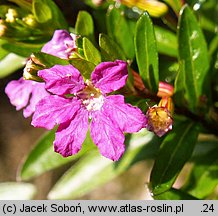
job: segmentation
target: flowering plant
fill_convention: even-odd
[[[75,23],[70,18],[66,20],[68,16],[67,3],[49,0],[11,0],[0,2],[0,77],[5,79],[14,76],[5,86],[5,93],[16,110],[23,110],[23,117],[31,119],[31,126],[48,130],[19,166],[17,180],[27,181],[55,168],[71,163],[72,167],[56,183],[47,195],[48,199],[67,199],[80,197],[85,194],[123,173],[135,164],[152,158],[154,162],[146,185],[151,199],[200,199],[216,197],[217,176],[218,172],[217,159],[217,137],[218,132],[217,109],[217,50],[218,46],[216,33],[217,29],[214,19],[209,13],[215,12],[215,0],[210,0],[206,2],[174,0],[158,1],[120,1],[96,1],[92,0],[74,1],[71,6],[77,9]],[[24,199],[34,198],[35,188],[33,184],[16,182],[8,185],[14,190],[18,187],[23,187],[30,191]],[[185,165],[189,171],[186,181],[182,180],[182,170]],[[10,73],[22,71],[21,77]],[[84,10],[78,8],[79,1]]]

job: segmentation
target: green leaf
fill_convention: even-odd
[[[179,69],[179,65],[178,62],[172,61],[171,59],[165,58],[160,58],[159,66],[159,70],[161,71],[159,75],[160,76],[160,80],[163,80],[167,82],[168,83],[169,83],[173,84]]]
[[[133,59],[135,55],[134,48],[134,32],[131,27],[129,21],[126,19],[124,14],[123,11],[119,10],[120,9],[113,7],[115,8],[110,8],[107,14],[107,20],[106,18],[107,24],[107,30],[109,35],[116,43],[120,45],[120,46],[124,52],[126,57],[130,59]]]
[[[210,195],[218,184],[218,160],[217,156],[218,152],[218,148],[216,148],[211,151],[205,155],[198,158],[198,159],[195,163],[188,181],[184,187],[191,195],[195,196],[200,199],[202,199],[206,198],[206,196]]]
[[[199,104],[200,96],[209,94],[209,85],[207,85],[207,74],[209,66],[207,47],[204,36],[194,15],[190,8],[188,6],[184,6],[181,13],[179,20],[178,36],[179,44],[179,59],[181,67],[181,71],[182,75],[178,75],[177,82],[175,83],[176,89],[179,89],[180,82],[184,83],[185,98],[189,107],[192,111],[196,111],[196,107],[200,106]]]
[[[2,46],[7,42],[1,39],[0,40],[0,61],[10,53],[2,47]]]
[[[60,65],[68,65],[69,63],[69,61],[49,54],[41,52],[37,52],[33,53],[33,54],[38,61],[46,67],[44,68],[49,68],[54,66],[55,65],[59,64]]]
[[[165,192],[158,195],[152,197],[156,200],[196,200],[197,198],[186,193],[182,191],[177,189],[171,188],[171,189]]]
[[[99,37],[99,45],[101,49],[102,59],[104,61],[114,61],[118,59],[122,60],[126,60],[125,55],[122,50],[116,42],[114,42],[111,38],[104,34],[100,34]]]
[[[56,184],[49,193],[48,196],[49,199],[72,199],[77,198],[87,193],[111,180],[119,175],[125,171],[130,167],[139,161],[154,157],[159,147],[160,140],[155,137],[150,133],[145,130],[143,131],[132,135],[129,140],[125,140],[128,142],[128,148],[123,156],[120,161],[114,162],[97,154],[92,154],[82,159],[70,169],[67,172]]]
[[[156,159],[152,170],[150,179],[152,192],[155,196],[156,195],[160,194],[170,189],[175,181],[179,173],[185,164],[191,156],[195,146],[197,140],[198,132],[197,126],[193,123],[187,122],[183,122],[175,127],[165,138],[161,146],[160,150]]]
[[[19,69],[23,67],[25,63],[26,60],[27,59],[20,56],[16,55],[12,53],[9,54],[4,58],[0,61],[0,78],[3,78],[9,75]]]
[[[16,54],[20,56],[27,57],[28,57],[32,54],[31,53],[40,51],[42,47],[42,45],[38,45],[21,43],[16,43],[16,42],[12,44],[10,43],[4,43],[2,46],[4,49],[8,51]]]
[[[54,169],[81,157],[88,152],[96,148],[93,144],[91,139],[89,133],[88,133],[81,150],[78,154],[66,158],[62,157],[59,153],[54,152],[53,146],[53,142],[55,138],[55,130],[52,130],[45,134],[37,143],[25,160],[23,164],[22,164],[18,173],[18,179],[23,180],[29,180],[37,176],[50,170]]]
[[[171,6],[171,7],[175,12],[175,13],[179,14],[179,12],[181,8],[183,3],[182,0],[164,0],[165,2]]]
[[[89,39],[93,42],[95,41],[94,38],[94,25],[92,17],[88,12],[84,11],[80,11],[78,14],[75,26],[76,34],[80,35]]]
[[[67,29],[68,25],[61,11],[52,0],[33,0],[32,5],[32,11],[36,19],[39,23],[45,24],[45,26],[40,26],[48,31],[51,31],[52,34],[54,30],[59,29]]]
[[[36,19],[39,23],[44,23],[52,19],[52,12],[47,0],[33,0],[32,5],[32,11]]]
[[[157,39],[157,48],[159,53],[174,57],[177,57],[178,55],[178,47],[176,35],[172,32],[163,28],[158,26],[154,26],[156,41]]]
[[[158,91],[159,76],[158,67],[158,55],[155,36],[154,33],[154,28],[151,20],[148,14],[148,13],[145,12],[139,19],[137,22],[135,40],[135,44],[136,58],[139,70],[139,72],[146,87],[150,90],[155,93]]]
[[[0,183],[0,200],[26,200],[33,199],[36,193],[36,189],[34,185],[28,183],[12,182],[3,182],[5,183]]]
[[[90,40],[84,37],[83,40],[83,49],[85,57],[87,60],[88,61],[94,63],[96,65],[98,65],[101,61],[101,57],[100,53],[96,47],[94,46]]]
[[[9,0],[10,2],[14,2],[15,3],[22,8],[27,10],[30,11],[32,10],[32,6],[31,2],[29,2],[25,0]]]
[[[70,63],[79,70],[82,76],[86,79],[90,79],[90,76],[93,71],[95,67],[95,64],[84,59],[78,58],[74,58],[70,60]]]

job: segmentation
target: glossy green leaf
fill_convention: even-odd
[[[198,128],[194,123],[190,122],[183,122],[175,127],[165,138],[162,144],[154,165],[152,170],[150,179],[152,192],[155,196],[156,195],[160,194],[170,189],[175,181],[179,173],[185,164],[191,156],[195,146],[197,140],[198,132]]]
[[[12,43],[14,44],[8,43],[4,43],[2,46],[4,49],[10,52],[17,54],[17,55],[25,57],[29,57],[31,54],[31,53],[40,51],[42,47],[42,45],[38,45],[21,43]]]
[[[19,69],[23,67],[24,67],[25,61],[26,63],[26,58],[24,58],[15,54],[11,53],[0,60],[0,78],[3,78],[9,75]]]
[[[36,189],[34,185],[28,183],[14,182],[3,182],[5,183],[0,183],[0,200],[28,200],[33,199],[36,193]]]
[[[84,37],[83,40],[83,50],[86,60],[95,64],[96,65],[98,65],[101,61],[101,57],[100,53],[96,47],[94,46],[90,40]]]
[[[156,200],[196,200],[197,198],[188,194],[183,191],[177,189],[171,188],[171,189],[165,192],[158,195],[152,197]]]
[[[41,52],[37,52],[33,53],[35,57],[39,62],[45,66],[45,68],[49,68],[53,66],[58,64],[61,65],[68,65],[69,63],[69,61],[64,59],[59,58],[55,56],[45,53]]]
[[[82,150],[77,154],[66,158],[62,157],[59,153],[54,152],[53,146],[53,142],[55,138],[55,131],[53,130],[44,135],[37,143],[25,160],[23,164],[22,164],[18,173],[18,179],[24,180],[28,180],[39,175],[48,171],[54,169],[79,158],[88,152],[94,149],[96,147],[92,144],[92,140],[88,134],[83,144]]]
[[[211,151],[203,156],[199,157],[197,161],[195,161],[195,164],[193,168],[190,176],[187,183],[184,188],[191,194],[196,197],[200,199],[202,199],[206,198],[206,196],[210,195],[218,184],[218,157],[217,159],[218,152],[218,148],[216,148]]]
[[[190,8],[187,6],[183,7],[179,21],[178,39],[179,41],[179,59],[181,67],[179,76],[175,84],[177,92],[181,81],[184,85],[185,97],[187,101],[189,107],[192,111],[196,111],[196,109],[199,105],[200,96],[209,94],[209,86],[207,86],[207,79],[209,64],[208,58],[207,47],[204,36],[194,15]]]
[[[81,35],[81,36],[86,37],[93,42],[95,41],[94,38],[94,25],[92,17],[88,12],[84,11],[80,11],[78,14],[75,26],[76,34]]]
[[[78,58],[74,58],[70,60],[70,63],[79,70],[82,76],[86,79],[90,79],[90,76],[93,71],[95,67],[95,64],[84,59]]]
[[[83,158],[69,170],[67,172],[56,184],[49,193],[48,196],[49,199],[72,199],[77,198],[83,195],[104,184],[119,175],[126,170],[131,166],[139,161],[154,157],[159,147],[160,140],[155,137],[150,133],[145,130],[143,131],[132,135],[129,140],[125,140],[128,142],[128,148],[120,161],[114,162],[108,159],[103,157],[99,154],[93,154],[89,155],[85,158]]]
[[[111,38],[104,34],[100,34],[99,37],[99,45],[101,49],[102,59],[104,61],[113,61],[118,59],[125,60],[125,55],[122,50],[117,43],[112,40]]]
[[[174,57],[177,57],[178,55],[178,47],[176,35],[172,32],[163,28],[158,26],[154,26],[155,33],[155,37],[157,42],[157,48],[159,53]]]
[[[135,44],[136,58],[138,66],[139,72],[146,87],[153,92],[157,92],[158,88],[159,79],[158,62],[158,55],[156,42],[153,25],[148,13],[145,12],[140,18],[137,22],[135,40]]]
[[[120,46],[124,52],[126,57],[129,59],[133,59],[135,55],[134,48],[134,32],[131,27],[128,20],[126,19],[124,14],[123,11],[119,10],[120,9],[113,7],[115,8],[110,8],[107,14],[107,30],[109,35],[116,43],[120,45]]]
[[[32,7],[33,13],[36,19],[39,23],[44,23],[52,19],[52,13],[51,9],[48,4],[48,1],[46,0],[33,0]]]

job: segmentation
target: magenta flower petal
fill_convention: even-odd
[[[25,118],[29,117],[30,116],[35,112],[35,108],[38,102],[43,98],[50,95],[45,89],[45,83],[40,83],[32,81],[32,90],[30,99],[29,104],[23,111],[23,114]]]
[[[90,125],[91,131],[91,136],[94,142],[98,147],[102,155],[112,160],[117,161],[121,157],[125,150],[124,140],[125,140],[124,134],[122,132],[110,118],[107,114],[102,111],[98,111],[92,114],[92,116],[91,127]]]
[[[85,139],[88,128],[88,112],[84,109],[79,109],[72,119],[67,122],[60,125],[56,133],[56,137],[54,143],[54,147],[55,151],[59,153],[65,157],[67,157],[77,153],[81,148],[84,140]]]
[[[56,30],[52,38],[49,42],[44,45],[41,51],[46,53],[49,54],[56,56],[60,58],[67,59],[69,58],[72,52],[76,47],[75,38],[71,38],[73,37],[65,30]]]
[[[81,102],[79,100],[75,99],[69,99],[63,98],[55,95],[53,96],[49,96],[44,98],[38,102],[36,106],[36,110],[33,116],[31,124],[35,127],[43,127],[47,129],[52,129],[56,124],[60,124],[66,122],[71,119],[80,107],[81,106]]]
[[[103,94],[112,92],[119,89],[125,85],[127,77],[128,77],[127,63],[123,61],[119,60],[114,61],[116,62],[103,62],[98,65],[95,69],[91,75],[91,78],[92,82],[96,88],[99,88]]]
[[[147,121],[147,119],[140,109],[129,104],[126,104],[124,100],[124,96],[120,95],[112,95],[106,97],[103,107],[110,117],[120,128],[123,132],[131,133],[136,132],[137,132],[144,127],[146,127]]]
[[[27,80],[23,80],[25,79],[21,78],[18,80],[14,80],[8,83],[8,84],[5,89],[5,92],[9,98],[12,105],[16,106],[16,110],[21,110],[19,109],[25,108],[23,112],[25,118],[29,117],[30,116],[34,113],[36,104],[38,103],[38,101],[49,94],[45,89],[45,84],[43,83],[38,83],[33,81]]]
[[[16,110],[19,110],[27,106],[30,96],[32,89],[32,81],[28,81],[23,79],[23,78],[18,79],[20,80],[14,80],[8,83],[8,84],[5,89],[5,93],[6,93],[10,100],[10,103],[16,107]]]
[[[76,68],[71,65],[61,66],[63,65],[56,65],[51,68],[42,70],[41,69],[38,73],[39,76],[45,80],[46,84],[46,89],[50,92],[57,95],[73,94],[77,92],[85,87],[83,79],[80,73]]]

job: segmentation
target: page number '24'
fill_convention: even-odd
[[[210,204],[203,204],[203,210],[200,211],[203,212],[214,212],[214,209],[213,204],[208,205]]]

